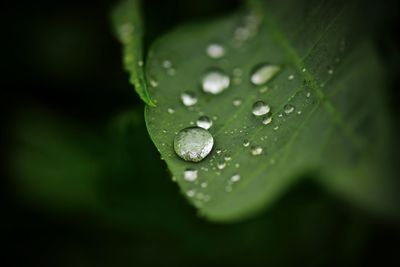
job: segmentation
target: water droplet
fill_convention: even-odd
[[[186,193],[188,197],[194,197],[195,195],[195,191],[191,189],[186,192]]]
[[[169,114],[171,114],[175,113],[175,110],[172,108],[168,108],[167,110]]]
[[[250,80],[255,85],[263,85],[269,81],[281,70],[280,66],[267,63],[266,63],[256,66],[252,72]]]
[[[272,117],[270,116],[265,116],[264,118],[263,116],[262,123],[265,125],[267,125],[271,123],[272,121]]]
[[[258,101],[254,103],[252,109],[252,113],[256,116],[261,116],[266,114],[270,112],[270,108],[269,105],[265,104],[266,103],[262,101]]]
[[[165,60],[162,62],[162,66],[167,69],[168,69],[172,67],[172,62],[169,60]]]
[[[222,150],[221,149],[217,149],[216,152],[218,155],[222,153]]]
[[[306,95],[307,98],[310,98],[311,94],[311,92],[307,92]]]
[[[198,100],[195,94],[191,92],[185,92],[181,94],[181,98],[182,102],[185,106],[192,106],[196,104]]]
[[[226,167],[226,163],[224,162],[220,162],[217,164],[217,168],[220,170],[224,169]]]
[[[238,174],[234,174],[230,179],[230,181],[234,183],[234,182],[238,182],[240,180],[241,176]]]
[[[237,98],[235,99],[234,99],[232,103],[234,105],[232,106],[239,107],[241,105],[242,101],[241,99]]]
[[[139,63],[137,63],[139,67],[141,67],[145,64],[144,63],[141,59],[140,61],[137,62]]]
[[[204,182],[199,185],[203,188],[205,188],[209,185],[205,182]]]
[[[333,75],[333,71],[334,72],[332,68],[331,68],[329,69],[328,70],[328,74]]]
[[[205,93],[215,94],[219,94],[228,88],[230,84],[230,77],[221,70],[217,69],[216,69],[208,71],[203,77],[202,82],[202,88]]]
[[[246,147],[247,147],[251,144],[250,143],[246,138],[243,142],[243,146]]]
[[[263,148],[259,146],[253,146],[251,149],[251,153],[253,156],[257,156],[262,154],[263,150]]]
[[[207,55],[211,58],[217,59],[223,57],[225,54],[225,48],[221,45],[216,43],[212,43],[208,45],[206,51]]]
[[[198,162],[202,160],[210,153],[212,149],[214,144],[214,140],[211,134],[206,130],[202,128],[198,127],[190,127],[182,130],[175,136],[174,143],[174,148],[177,155],[183,159],[187,161]]]
[[[289,75],[288,78],[288,80],[293,80],[295,78],[294,75]]]
[[[198,176],[198,172],[197,170],[188,168],[184,172],[184,180],[189,181],[187,182],[192,182],[196,180]]]
[[[284,107],[284,112],[287,114],[289,114],[293,112],[295,108],[294,106],[290,104],[286,104]]]
[[[306,68],[302,68],[302,71],[303,73],[306,72]]]
[[[206,116],[201,116],[201,118],[200,116],[196,122],[196,125],[199,127],[203,128],[207,130],[211,127],[213,123],[212,120],[208,119],[210,118]]]
[[[150,85],[154,88],[158,86],[158,82],[154,79],[150,79],[149,84],[150,82]]]
[[[231,156],[227,155],[225,155],[224,159],[225,161],[229,161],[233,158]]]
[[[239,168],[240,166],[239,162],[238,164],[237,162],[235,165],[236,168]]]

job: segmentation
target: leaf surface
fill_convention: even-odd
[[[182,26],[159,39],[149,51],[146,67],[146,74],[149,92],[157,107],[146,106],[146,123],[151,137],[185,196],[211,221],[232,221],[242,219],[270,205],[302,177],[309,172],[329,190],[363,206],[382,212],[393,212],[396,208],[390,171],[385,166],[389,135],[389,128],[381,95],[384,88],[383,70],[368,37],[358,23],[356,4],[349,2],[301,1],[250,1],[246,9],[225,18]],[[215,144],[209,156],[199,163],[185,162],[174,153],[173,142],[175,136],[180,130],[194,125],[202,114],[214,120],[209,132],[213,135]],[[216,68],[221,70],[230,76],[230,87],[219,95],[211,95],[201,91],[201,79],[208,70]],[[281,67],[280,72],[265,85],[257,86],[249,81],[256,66],[267,62]],[[264,126],[262,119],[251,114],[253,103],[261,99],[271,107],[272,122]],[[217,43],[225,47],[225,55],[218,59],[209,57],[205,51],[210,43]],[[185,107],[181,101],[181,94],[188,91],[193,92],[199,100],[193,107]],[[187,168],[197,169],[199,177],[193,182],[186,181],[182,175]],[[262,154],[257,156],[252,155],[252,147],[262,147]],[[236,182],[231,181],[233,175],[240,175],[240,180]],[[251,143],[247,148],[242,144],[247,140]]]

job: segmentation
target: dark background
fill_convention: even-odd
[[[400,266],[400,227],[397,222],[372,215],[340,201],[308,180],[295,186],[272,209],[242,223],[227,225],[210,224],[197,216],[195,209],[189,206],[181,196],[177,187],[170,179],[167,169],[147,135],[143,120],[143,105],[128,82],[128,75],[122,71],[120,46],[111,33],[109,13],[116,1],[77,2],[65,0],[53,1],[20,1],[2,4],[2,77],[1,104],[3,117],[1,143],[5,165],[3,193],[3,244],[6,248],[5,266],[143,266],[147,265],[174,266],[211,266],[225,264],[242,266]],[[395,123],[399,126],[399,70],[400,54],[398,34],[399,23],[398,4],[388,1],[384,3],[364,1],[361,10],[374,24],[373,37],[387,69],[389,87],[387,91],[389,107]],[[145,0],[147,34],[146,45],[161,33],[182,22],[226,14],[240,6],[240,1],[186,1],[182,0],[168,1]]]

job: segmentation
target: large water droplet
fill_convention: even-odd
[[[198,172],[197,170],[188,168],[184,172],[184,179],[187,181],[192,182],[196,180],[198,176]]]
[[[228,88],[230,84],[230,77],[221,70],[217,69],[216,69],[208,71],[203,77],[202,82],[202,88],[205,93],[215,94],[219,94]]]
[[[270,109],[270,106],[266,104],[262,101],[256,101],[253,105],[252,109],[252,113],[256,116],[261,116],[266,114],[269,113]]]
[[[198,162],[202,160],[210,153],[212,149],[214,144],[214,140],[211,134],[206,130],[202,128],[198,127],[190,127],[182,130],[175,136],[174,143],[174,148],[177,155],[183,159],[187,161]]]
[[[269,81],[279,72],[281,68],[280,66],[267,63],[263,63],[265,64],[258,65],[252,72],[251,77],[251,82],[255,85],[263,85]]]
[[[290,104],[286,104],[284,107],[284,112],[287,114],[289,114],[293,112],[295,108],[294,106]]]
[[[216,43],[212,43],[208,45],[206,51],[207,55],[211,58],[213,58],[215,59],[223,57],[225,54],[225,48],[221,45]]]
[[[201,118],[200,116],[196,122],[196,125],[199,127],[203,128],[207,130],[211,127],[213,123],[211,119],[209,117],[205,116],[201,116]]]
[[[196,104],[198,100],[195,94],[191,92],[185,92],[181,94],[181,98],[182,102],[185,106],[192,106]]]
[[[253,146],[251,149],[251,153],[253,156],[257,156],[262,154],[263,150],[263,148],[259,146]]]

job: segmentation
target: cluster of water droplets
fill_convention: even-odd
[[[302,111],[290,98],[283,106],[271,106],[268,98],[269,94],[261,95],[275,89],[276,86],[270,86],[272,80],[278,77],[279,73],[283,71],[282,65],[269,62],[261,62],[247,72],[238,66],[228,71],[223,68],[224,64],[215,64],[220,67],[212,67],[205,69],[202,76],[196,81],[198,89],[187,90],[183,88],[180,97],[180,101],[187,110],[196,112],[197,116],[185,125],[180,124],[181,130],[175,133],[173,144],[176,154],[191,165],[181,173],[181,179],[187,183],[186,195],[200,203],[209,201],[211,197],[205,193],[204,189],[213,186],[213,179],[223,174],[226,192],[231,192],[236,184],[245,179],[240,173],[240,163],[235,161],[236,155],[231,156],[226,150],[214,147],[215,143],[213,132],[218,117],[213,114],[204,114],[198,107],[206,102],[202,96],[207,95],[208,100],[229,90],[240,89],[242,83],[246,82],[255,87],[258,99],[253,99],[252,103],[247,103],[246,99],[232,96],[230,104],[238,110],[248,112],[258,122],[262,125],[262,129],[270,129],[276,132],[284,119],[293,118],[293,114],[301,115]],[[241,146],[255,161],[268,155],[270,149],[253,136],[248,136],[249,131],[256,129],[256,125],[249,129],[239,129],[227,130],[224,134],[232,134],[241,133],[252,141],[244,138]],[[233,35],[234,45],[240,46],[257,34],[260,20],[253,15],[249,15],[245,18],[243,23],[236,28]],[[221,62],[227,54],[231,54],[231,48],[219,42],[212,42],[204,47],[204,52],[211,62]],[[302,75],[307,75],[309,71],[305,68],[301,68],[299,73],[293,74],[288,73],[283,80],[288,84],[295,84],[302,80]],[[176,68],[171,60],[165,60],[160,63],[170,77],[176,74]],[[275,142],[274,136],[268,132],[268,136],[263,134],[259,140],[264,141],[268,138]],[[176,108],[171,107],[166,110],[170,114],[175,114]],[[308,100],[311,96],[311,92],[307,92],[302,96]],[[154,80],[150,83],[152,87],[157,87],[158,83]],[[333,75],[333,68],[328,68],[328,74]],[[215,175],[201,175],[208,172],[214,172]],[[197,164],[206,158],[210,157],[205,163]],[[270,157],[269,161],[272,165],[276,160]],[[199,109],[191,109],[195,106]]]

